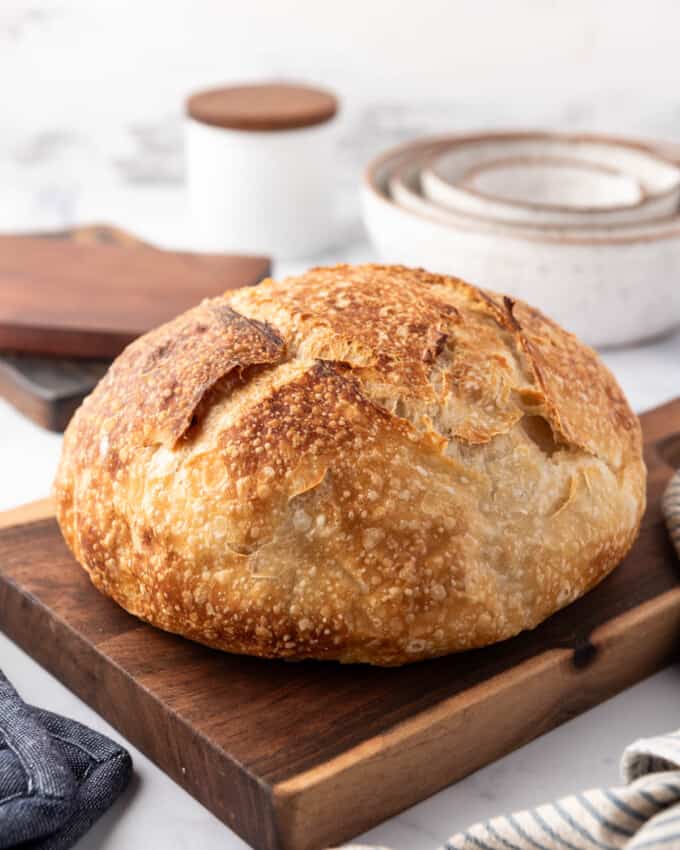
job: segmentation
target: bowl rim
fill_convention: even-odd
[[[538,241],[567,243],[571,240],[581,240],[590,233],[595,243],[609,242],[608,235],[622,231],[626,234],[644,228],[646,233],[653,225],[670,224],[680,220],[680,212],[647,221],[617,225],[597,223],[582,225],[559,226],[553,223],[537,224],[510,221],[493,216],[464,211],[457,211],[431,200],[411,187],[412,173],[420,173],[420,156],[408,153],[396,160],[397,164],[387,176],[388,190],[395,182],[402,192],[413,197],[416,207],[405,204],[394,197],[394,190],[389,198],[377,187],[382,199],[396,204],[399,211],[436,222],[442,226],[458,230],[471,230],[486,235],[493,234],[505,238],[519,237],[522,241]]]
[[[474,165],[466,170],[458,183],[453,184],[436,170],[436,164],[445,154],[423,164],[423,172],[428,171],[431,176],[446,185],[447,189],[461,190],[484,201],[520,209],[542,212],[555,212],[580,215],[627,212],[641,208],[650,201],[658,199],[673,192],[680,193],[680,179],[677,186],[662,193],[649,191],[640,180],[622,169],[597,162],[591,162],[566,156],[527,155],[502,156]],[[475,177],[486,172],[513,166],[528,168],[539,167],[558,169],[572,169],[587,172],[592,172],[627,181],[637,189],[637,196],[634,200],[612,204],[594,205],[543,203],[539,201],[522,200],[497,194],[478,188],[473,181]]]
[[[577,155],[579,146],[598,145],[612,149],[620,149],[639,154],[658,168],[672,168],[676,174],[672,184],[664,190],[650,191],[641,184],[639,178],[633,177],[643,191],[647,200],[658,200],[680,192],[680,164],[650,145],[638,140],[621,136],[612,136],[596,133],[577,133],[549,130],[535,131],[531,130],[523,131],[499,130],[469,137],[465,134],[459,139],[452,151],[464,145],[470,147],[479,146],[492,141],[509,142],[557,142],[572,150],[573,156],[566,154],[564,158],[570,158],[581,164],[631,177],[629,173],[621,169],[602,163],[579,159]],[[446,151],[433,155],[424,162],[423,169],[428,169],[436,175],[439,180],[451,186],[446,177],[437,172],[437,162],[446,156]],[[541,158],[540,154],[524,154],[525,159]],[[529,206],[531,202],[519,202],[519,206]],[[498,158],[511,158],[500,153]],[[521,154],[516,154],[514,158],[520,158]],[[548,158],[557,159],[561,157],[554,156]]]
[[[645,152],[651,152],[672,165],[680,165],[680,145],[665,141],[655,142],[620,136],[609,136],[592,133],[564,133],[553,131],[499,130],[466,133],[460,132],[421,137],[395,145],[370,160],[364,170],[362,180],[364,188],[375,200],[406,217],[422,222],[430,222],[442,228],[467,231],[487,236],[495,234],[504,238],[549,244],[605,246],[610,245],[628,245],[661,241],[680,237],[680,212],[660,220],[636,225],[627,225],[634,232],[628,235],[602,233],[598,235],[582,236],[567,229],[563,232],[540,230],[526,225],[509,227],[504,223],[500,224],[490,219],[480,219],[481,227],[470,218],[458,225],[448,224],[434,216],[406,209],[383,192],[377,181],[377,174],[393,160],[402,159],[404,156],[462,140],[479,141],[491,138],[521,138],[534,137],[538,134],[548,137],[568,137],[593,141],[619,141]],[[594,233],[603,228],[592,226]],[[610,228],[613,232],[622,228]]]
[[[422,218],[427,218],[447,227],[470,230],[471,223],[476,231],[484,234],[495,233],[504,237],[518,236],[526,240],[537,234],[544,237],[543,241],[553,241],[547,238],[553,236],[559,241],[566,241],[571,238],[582,238],[591,234],[599,236],[620,232],[629,233],[644,227],[648,229],[654,224],[680,222],[680,209],[675,213],[636,223],[611,224],[603,223],[560,225],[553,222],[538,223],[516,222],[490,215],[453,209],[431,199],[410,186],[413,175],[409,172],[415,170],[422,175],[421,161],[414,146],[413,154],[409,151],[396,160],[397,164],[387,176],[388,192],[395,182],[405,194],[413,197],[417,204],[415,208],[402,203],[394,197],[394,191],[387,197],[377,188],[383,198],[394,203],[400,210]]]

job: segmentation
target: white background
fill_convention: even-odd
[[[680,142],[680,4],[671,0],[468,0],[369,1],[277,0],[0,0],[0,231],[31,230],[102,219],[125,226],[159,245],[191,247],[185,215],[181,122],[183,98],[193,89],[226,81],[276,77],[307,80],[331,87],[342,98],[336,180],[341,213],[335,248],[325,260],[372,257],[357,218],[356,186],[367,157],[399,140],[438,130],[528,126],[644,133]],[[366,839],[404,850],[435,848],[453,831],[478,818],[530,804],[588,785],[616,781],[619,750],[633,738],[680,725],[680,669],[672,668],[374,830]],[[137,779],[125,798],[83,842],[82,847],[122,850],[143,843],[147,849],[237,848],[241,842],[136,752]],[[0,509],[47,494],[59,452],[60,438],[36,428],[0,401]],[[644,347],[605,354],[637,411],[680,394],[680,335]],[[0,635],[0,664],[27,698],[107,730],[103,722]]]
[[[674,0],[419,0],[410,3],[397,0],[247,0],[0,0],[0,229],[58,224],[95,215],[116,216],[135,223],[144,236],[177,243],[185,237],[181,207],[172,190],[181,184],[181,118],[184,98],[192,89],[228,81],[272,76],[315,81],[336,90],[343,102],[340,167],[346,183],[355,178],[367,156],[391,142],[426,130],[499,126],[537,126],[643,132],[680,141],[680,5]],[[166,189],[166,205],[154,204],[151,189]]]

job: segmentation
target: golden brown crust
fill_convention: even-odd
[[[98,414],[100,437],[116,429],[110,440],[121,447],[128,442],[142,444],[157,442],[170,447],[185,434],[200,403],[217,382],[251,366],[270,365],[280,361],[285,353],[283,341],[275,331],[264,323],[249,319],[236,312],[222,299],[208,299],[196,308],[143,336],[128,347],[115,362],[103,380],[98,392]]]
[[[206,303],[132,345],[74,417],[68,429],[56,485],[58,516],[65,538],[97,586],[131,612],[163,628],[229,651],[296,659],[309,657],[396,664],[486,644],[532,627],[597,583],[618,563],[635,539],[644,507],[645,475],[639,426],[614,379],[591,350],[530,307],[453,279],[401,267],[335,266],[279,283],[270,281]]]

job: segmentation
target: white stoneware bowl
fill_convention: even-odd
[[[424,163],[421,178],[422,192],[432,203],[463,213],[505,222],[550,227],[631,224],[674,215],[680,207],[680,169],[662,158],[632,142],[602,137],[547,133],[504,133],[462,138],[453,142],[442,152]]]
[[[395,148],[374,160],[367,169],[363,190],[364,222],[383,260],[461,277],[480,286],[514,295],[536,306],[593,346],[618,346],[651,338],[680,326],[680,214],[662,221],[608,228],[543,230],[475,219],[443,210],[433,215],[433,205],[421,198],[422,208],[406,208],[391,198],[388,186],[392,175],[407,165],[434,156],[461,136],[424,140]],[[680,151],[668,146],[664,154],[680,156]]]

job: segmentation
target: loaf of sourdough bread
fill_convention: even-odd
[[[394,665],[486,645],[531,628],[593,587],[619,563],[636,538],[645,503],[645,477],[639,424],[612,375],[592,350],[530,306],[450,278],[402,267],[368,265],[316,268],[299,277],[237,290],[207,301],[128,346],[68,427],[56,483],[58,518],[66,541],[97,587],[133,614],[161,628],[226,651],[292,659],[312,658]]]

